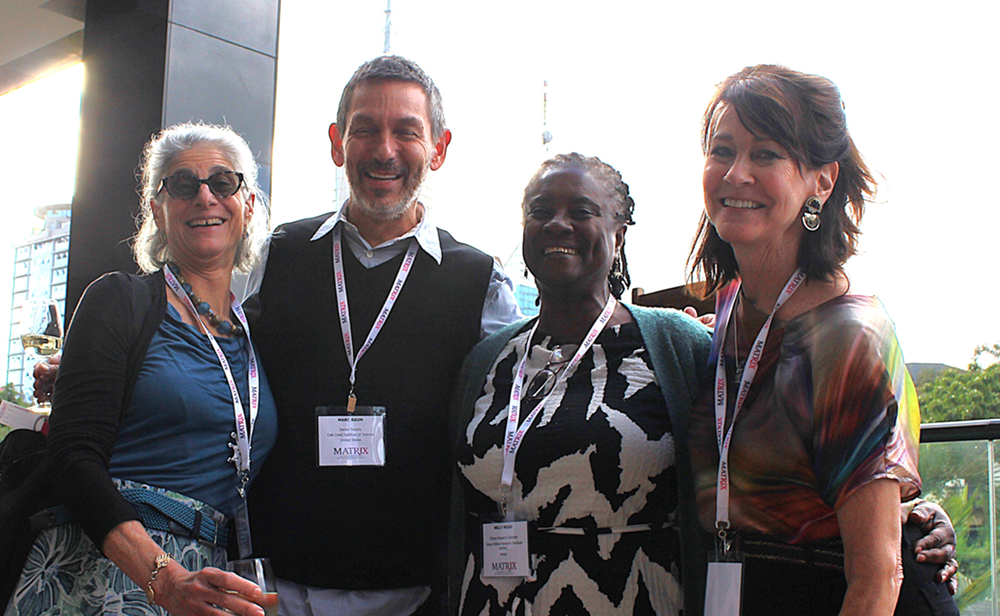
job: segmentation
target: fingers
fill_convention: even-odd
[[[232,593],[237,593],[241,596],[252,601],[260,600],[264,594],[258,585],[234,573],[220,570],[216,568],[206,568],[201,571],[207,582],[221,590]]]
[[[907,520],[907,524],[915,524],[927,534],[915,542],[914,547],[917,562],[927,562],[944,565],[941,570],[945,573],[948,569],[947,563],[954,562],[956,538],[954,528],[946,512],[936,503],[921,501],[912,510]],[[943,575],[939,581],[946,581],[954,575],[954,571]]]
[[[251,601],[244,595],[233,592],[222,592],[221,597],[212,602],[218,607],[223,609],[226,614],[235,614],[243,616],[264,616],[263,608],[257,604]],[[250,583],[255,588],[259,591],[259,588]]]
[[[43,362],[36,363],[33,369],[34,383],[34,396],[38,402],[45,402],[50,401],[53,387],[58,368],[58,359],[55,363]],[[51,361],[55,356],[48,361]]]
[[[234,574],[214,568],[207,568],[196,572],[179,574],[176,579],[170,579],[170,586],[163,589],[162,598],[157,594],[157,603],[167,609],[169,613],[178,615],[221,616],[228,614],[237,614],[243,616],[264,616],[263,608],[253,602],[262,599],[262,592],[257,585]]]
[[[944,564],[955,556],[955,545],[944,538],[944,533],[939,529],[935,529],[931,533],[917,541],[914,546],[914,551],[917,562],[928,562],[938,564]]]
[[[692,306],[686,306],[683,311],[686,314],[697,320],[705,326],[709,328],[714,328],[716,320],[716,315],[713,313],[709,313],[699,316],[697,310]]]
[[[905,523],[921,527],[925,532],[929,532],[931,528],[930,522],[933,514],[929,511],[924,509],[918,505],[910,513]]]
[[[934,579],[938,582],[953,581],[958,570],[958,563],[954,558],[950,558],[946,562],[936,574]]]
[[[951,595],[956,595],[958,588],[958,581],[956,575],[947,580],[947,586],[948,590]],[[955,565],[956,573],[958,565],[955,561]]]
[[[957,573],[958,569],[958,563],[954,558],[950,558],[947,562],[935,575],[935,581],[939,583],[945,582],[951,596],[957,593],[958,587]]]

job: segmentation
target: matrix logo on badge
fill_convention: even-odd
[[[333,450],[334,455],[347,456],[366,456],[370,455],[368,447],[334,447]]]
[[[385,464],[384,427],[384,415],[357,415],[351,416],[329,415],[318,417],[319,445],[319,466],[381,466]],[[366,407],[361,407],[357,412],[362,413]]]
[[[530,570],[530,561],[528,545],[528,534],[527,521],[511,521],[499,523],[489,521],[483,525],[483,575],[489,577],[516,577],[529,575]]]

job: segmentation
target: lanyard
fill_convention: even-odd
[[[724,435],[724,427],[727,408],[727,389],[725,365],[724,343],[729,322],[736,299],[739,294],[739,282],[731,300],[717,311],[721,320],[721,327],[717,327],[715,334],[721,336],[716,373],[715,408],[716,432],[720,455],[720,459],[717,480],[716,527],[723,533],[729,526],[729,509],[730,491],[728,458],[733,430],[736,420],[745,400],[755,376],[774,316],[779,309],[792,295],[805,279],[805,274],[798,268],[789,279],[754,342],[740,381],[731,426]]]
[[[245,498],[245,487],[249,480],[251,439],[258,412],[259,400],[259,375],[256,357],[250,338],[249,326],[241,304],[234,294],[230,293],[232,310],[243,327],[246,335],[249,360],[248,367],[250,406],[250,416],[248,425],[243,406],[228,360],[215,338],[204,324],[197,310],[175,276],[168,267],[164,266],[164,276],[169,287],[194,316],[201,328],[207,336],[225,374],[232,395],[236,429],[234,434],[237,441],[236,445],[229,444],[233,451],[233,455],[229,460],[235,464],[240,482],[237,488],[241,498]]]
[[[535,332],[538,326],[537,319],[527,339],[524,353],[518,367],[511,391],[503,456],[503,468],[500,486],[501,495],[500,514],[506,518],[506,509],[507,495],[511,492],[513,480],[515,459],[524,435],[532,425],[545,403],[565,377],[570,374],[592,345],[611,317],[617,305],[617,299],[611,294],[604,308],[571,360],[557,378],[550,391],[534,408],[519,427],[519,416],[526,361]]]
[[[339,224],[333,231],[333,255],[335,274],[335,283],[342,335],[347,358],[351,367],[350,380],[350,390],[348,402],[348,411],[353,412],[356,402],[354,391],[357,364],[372,344],[382,328],[409,274],[417,253],[418,247],[416,239],[412,239],[388,296],[363,345],[355,356],[353,348],[352,335],[344,272],[341,236],[341,228]]]

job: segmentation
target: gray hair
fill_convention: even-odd
[[[269,212],[267,196],[257,184],[258,165],[246,141],[229,126],[200,123],[183,123],[166,128],[152,138],[144,148],[139,172],[141,177],[140,196],[140,211],[137,223],[138,229],[132,245],[134,258],[143,272],[152,273],[162,268],[171,258],[164,231],[158,228],[153,217],[152,204],[156,198],[165,172],[181,153],[196,147],[208,147],[217,151],[229,161],[235,171],[243,174],[244,181],[238,194],[244,202],[251,194],[255,195],[254,212],[249,221],[246,233],[237,248],[233,265],[237,272],[250,272],[258,260],[269,232]]]
[[[337,123],[341,136],[345,136],[349,108],[356,88],[361,83],[372,80],[394,80],[415,83],[421,86],[427,98],[433,140],[437,141],[444,132],[446,127],[441,94],[434,82],[416,63],[403,57],[394,55],[387,55],[375,58],[361,65],[355,72],[344,88],[337,112]]]

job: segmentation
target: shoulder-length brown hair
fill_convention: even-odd
[[[704,114],[701,135],[703,153],[707,156],[715,125],[723,109],[732,108],[742,123],[753,135],[777,141],[802,166],[815,169],[832,162],[839,163],[839,174],[833,190],[822,210],[820,230],[806,234],[799,248],[798,264],[809,278],[827,280],[842,269],[847,259],[855,254],[865,202],[873,197],[876,184],[848,131],[843,103],[836,85],[824,77],[806,74],[777,65],[759,65],[748,67],[729,77],[719,85]],[[705,293],[710,294],[738,276],[738,266],[731,246],[720,237],[704,211],[688,259],[690,280],[705,277]]]

